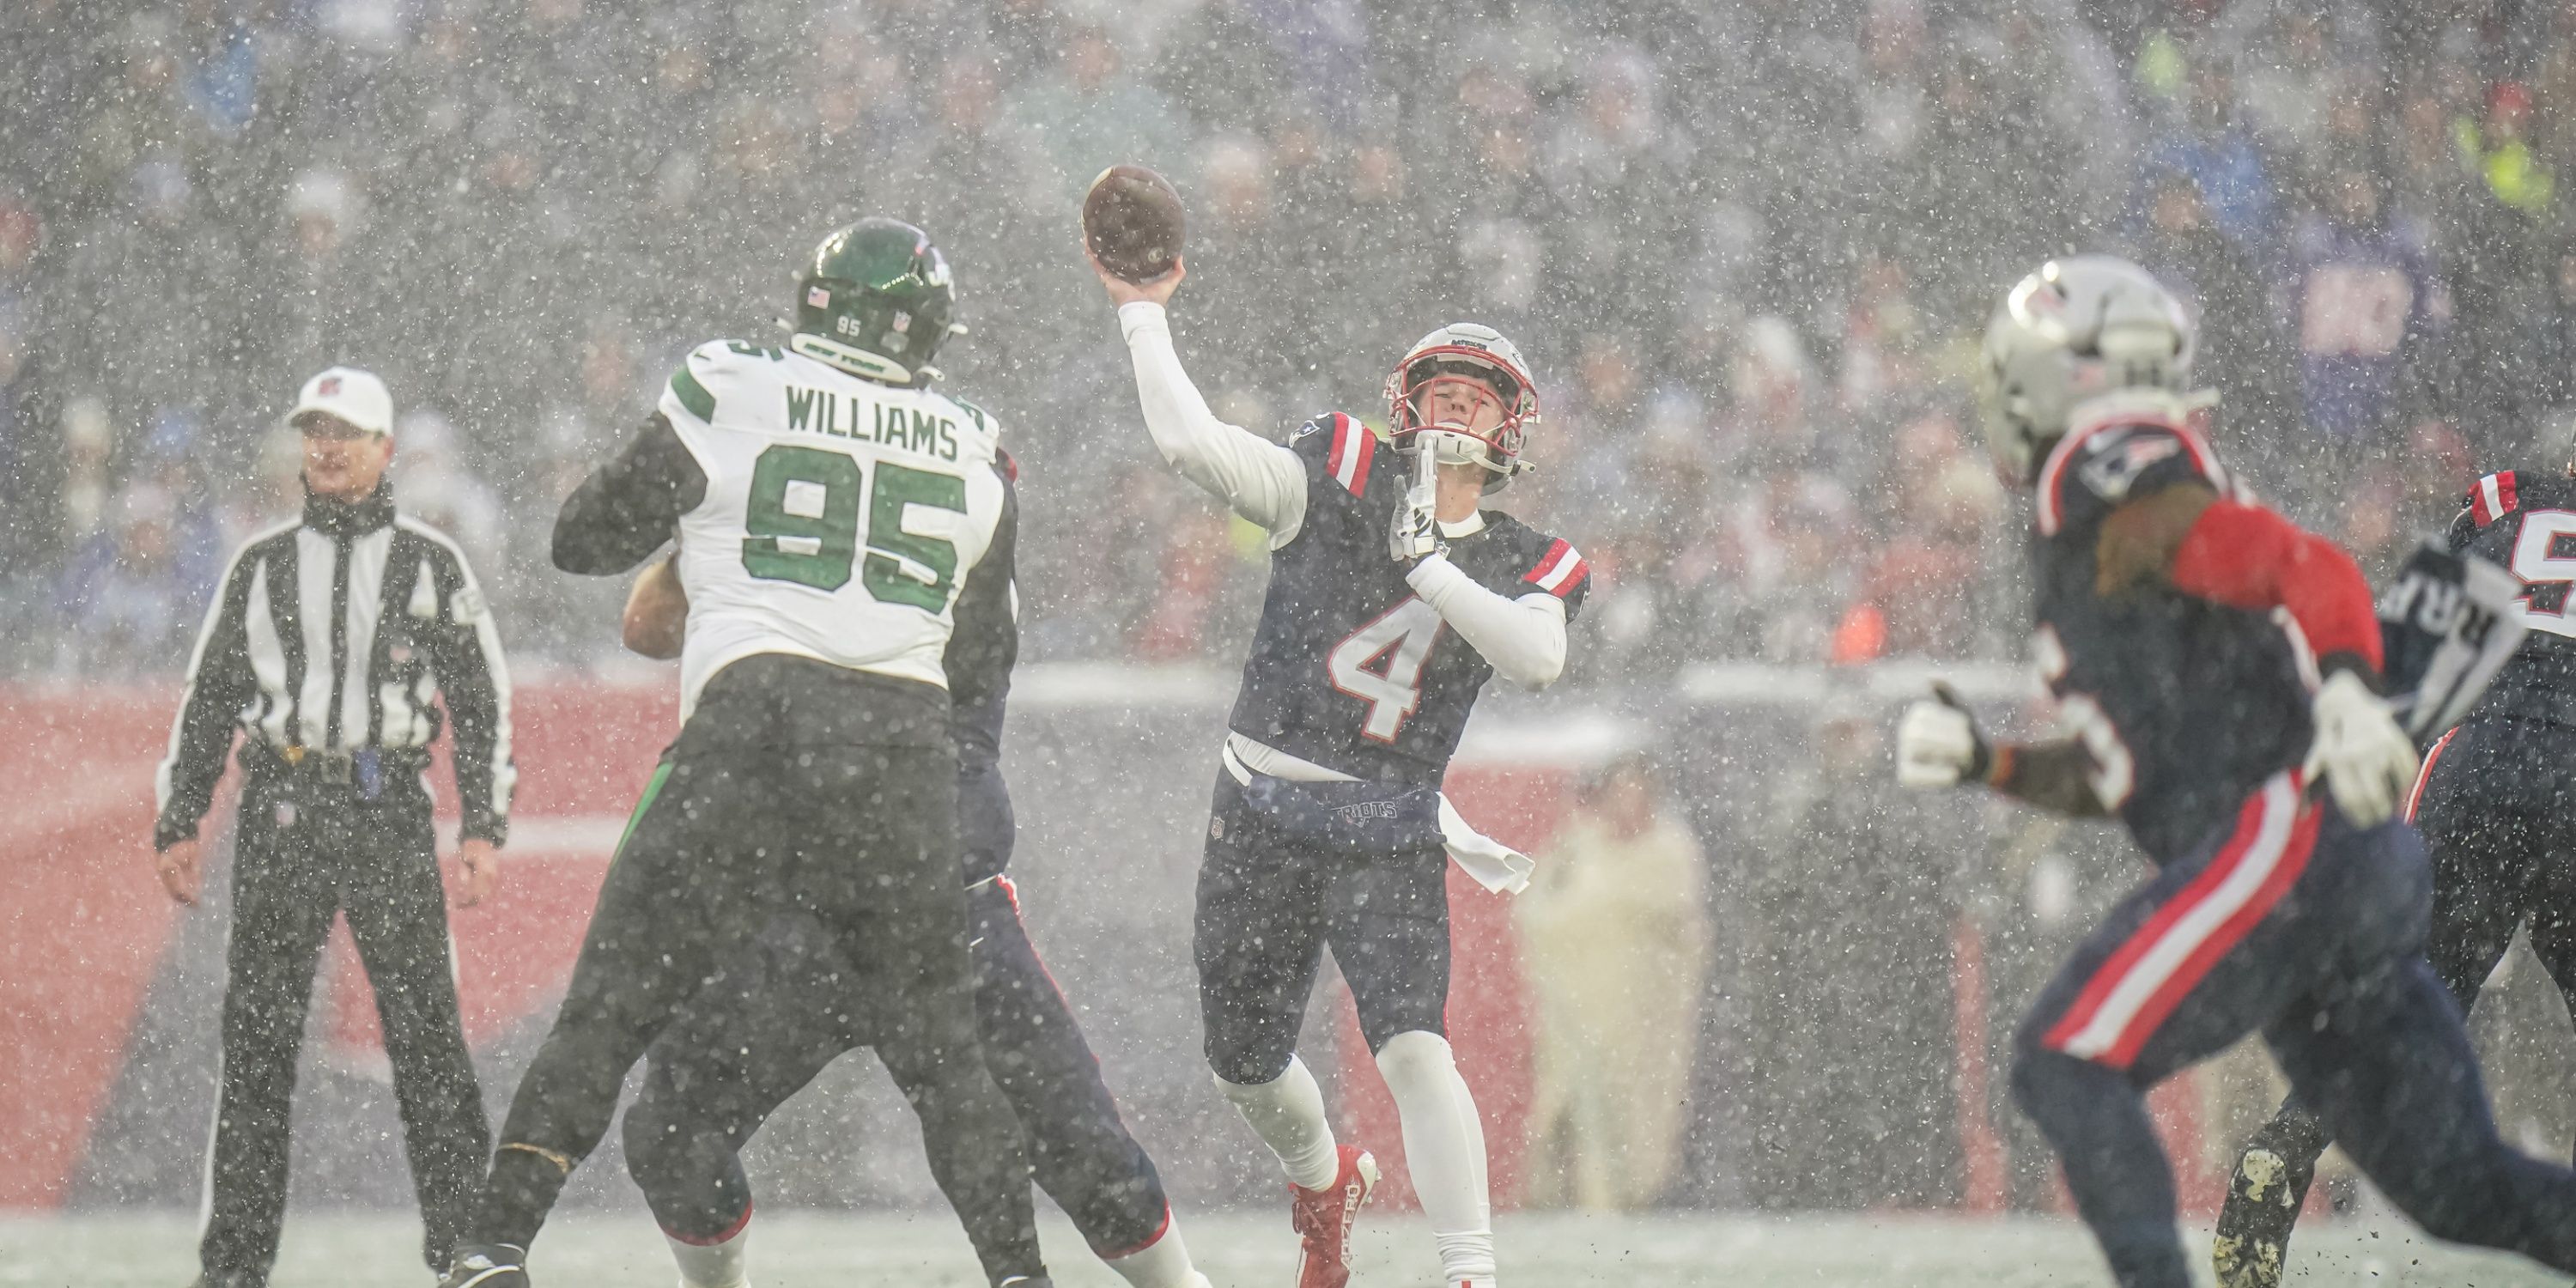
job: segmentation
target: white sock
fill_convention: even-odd
[[[665,1234],[678,1269],[680,1288],[749,1288],[747,1260],[748,1224],[719,1243],[692,1243]]]
[[[1209,1281],[1193,1267],[1175,1220],[1167,1213],[1163,1231],[1152,1244],[1114,1259],[1105,1259],[1105,1264],[1136,1288],[1210,1288]]]
[[[1409,1175],[1436,1240],[1445,1282],[1491,1288],[1495,1265],[1485,1145],[1480,1118],[1468,1087],[1456,1069],[1452,1049],[1445,1039],[1429,1032],[1408,1031],[1391,1038],[1375,1057],[1399,1113]]]
[[[1235,1106],[1258,1136],[1275,1152],[1290,1182],[1312,1190],[1330,1187],[1339,1172],[1338,1153],[1318,1083],[1303,1062],[1292,1055],[1288,1068],[1275,1080],[1258,1084],[1236,1084],[1219,1077],[1215,1079],[1220,1090]]]

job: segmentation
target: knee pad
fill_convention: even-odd
[[[1225,1085],[1240,1087],[1260,1086],[1275,1081],[1286,1072],[1291,1052],[1272,1053],[1265,1050],[1243,1050],[1221,1049],[1212,1036],[1205,1048],[1205,1054],[1213,1077],[1222,1092]]]
[[[1440,1035],[1420,1030],[1408,1030],[1389,1037],[1375,1052],[1375,1060],[1390,1087],[1416,1085],[1429,1078],[1455,1076],[1455,1055],[1450,1043]]]

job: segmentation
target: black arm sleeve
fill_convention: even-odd
[[[178,715],[171,747],[157,774],[158,811],[154,831],[154,847],[161,850],[196,836],[232,742],[236,717],[247,702],[255,682],[247,654],[246,620],[252,572],[238,555],[212,603],[190,666],[187,689]]]
[[[953,610],[954,627],[944,656],[962,772],[980,772],[998,764],[1003,709],[1019,645],[1013,599],[1017,511],[1015,488],[1005,479],[1004,506],[989,549],[969,573]]]
[[[494,621],[460,554],[450,554],[455,566],[437,570],[442,612],[435,626],[424,634],[432,669],[451,721],[453,765],[460,806],[460,839],[486,839],[497,846],[506,842],[508,812],[516,775],[511,744],[509,680]]]
[[[671,537],[676,522],[704,499],[706,474],[665,417],[656,411],[618,455],[586,478],[564,502],[552,533],[552,560],[560,570],[581,575],[617,575],[633,569]]]
[[[998,874],[1008,863],[1015,839],[1015,818],[999,762],[1007,695],[1018,643],[1013,597],[1017,513],[1016,492],[1005,472],[1004,508],[991,545],[969,574],[953,610],[954,626],[944,661],[951,692],[953,728],[958,754],[959,842],[970,884]]]

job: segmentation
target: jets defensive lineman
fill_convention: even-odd
[[[996,462],[997,430],[977,408],[927,389],[932,358],[953,327],[949,267],[918,228],[871,218],[832,233],[798,279],[795,331],[785,348],[716,341],[690,352],[639,435],[568,497],[553,535],[556,566],[588,576],[625,573],[675,537],[690,602],[682,651],[682,730],[648,785],[606,880],[558,1019],[521,1085],[499,1139],[478,1222],[445,1283],[451,1288],[525,1285],[524,1253],[569,1174],[609,1126],[625,1076],[690,996],[714,985],[780,898],[825,928],[880,1016],[876,1050],[919,1114],[931,1165],[993,1284],[1043,1284],[1021,1133],[982,1060],[957,863],[957,761],[948,690],[996,684],[1008,667],[1007,639],[1007,591],[982,575],[987,551],[1008,550],[1015,521]],[[709,1231],[671,1231],[676,1246],[703,1243]]]
[[[1524,884],[1527,861],[1466,830],[1437,793],[1469,711],[1487,679],[1498,672],[1532,689],[1555,681],[1566,658],[1566,626],[1589,585],[1585,562],[1571,546],[1478,503],[1526,468],[1517,452],[1538,400],[1518,350],[1489,327],[1453,323],[1417,342],[1387,379],[1391,444],[1347,414],[1316,417],[1283,446],[1216,419],[1178,362],[1163,309],[1186,269],[1138,286],[1097,265],[1128,342],[1147,429],[1171,467],[1271,533],[1271,582],[1224,746],[1197,893],[1195,944],[1207,1055],[1221,1090],[1280,1160],[1292,1186],[1292,1224],[1302,1238],[1298,1288],[1341,1288],[1351,1221],[1377,1178],[1373,1159],[1333,1137],[1317,1081],[1293,1053],[1307,997],[1327,946],[1352,991],[1362,1031],[1397,1106],[1408,1164],[1450,1288],[1492,1288],[1495,1263],[1482,1126],[1445,1034],[1450,948],[1444,850],[1492,889]]]

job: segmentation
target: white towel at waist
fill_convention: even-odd
[[[1474,830],[1443,793],[1440,798],[1438,818],[1446,854],[1461,870],[1490,892],[1517,894],[1527,888],[1536,863],[1529,857]],[[1355,777],[1278,750],[1230,731],[1220,753],[1223,765],[1239,784],[1248,784],[1253,771],[1295,782],[1355,782]]]

